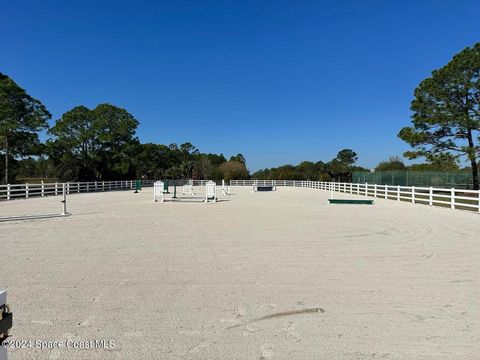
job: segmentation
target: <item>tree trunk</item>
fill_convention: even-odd
[[[8,184],[9,184],[9,146],[8,137],[5,142],[5,183]]]
[[[469,148],[469,152],[468,156],[470,160],[471,164],[473,181],[473,189],[475,190],[479,190],[478,168],[476,160],[475,148],[474,146],[472,132],[469,128],[467,132],[467,137]]]

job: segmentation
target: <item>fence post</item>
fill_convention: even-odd
[[[80,193],[80,182],[77,182],[77,193]]]
[[[415,186],[413,186],[411,187],[412,195],[412,203],[415,203]]]
[[[455,209],[455,189],[453,188],[451,188],[451,209]]]
[[[368,184],[366,181],[365,186],[365,196],[368,196]]]
[[[67,193],[69,196],[70,192],[70,184],[71,183],[67,182]]]
[[[41,196],[44,197],[44,182],[45,181],[41,180]]]
[[[433,204],[433,189],[431,186],[429,189],[429,205],[432,206]]]
[[[385,192],[384,196],[385,194],[385,199],[388,199],[388,185],[384,185]]]
[[[95,186],[95,192],[97,192],[97,181],[94,182]]]
[[[55,182],[55,196],[59,195],[58,194],[58,182]]]
[[[377,198],[377,184],[374,184],[374,198]]]
[[[7,184],[7,200],[10,200],[10,192],[11,194],[10,184]]]
[[[26,192],[26,198],[30,197],[29,196],[29,187],[28,183],[25,184]]]
[[[400,185],[397,185],[397,201],[400,201]]]

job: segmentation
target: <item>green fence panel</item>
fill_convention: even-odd
[[[352,173],[352,183],[366,183],[385,185],[415,186],[422,187],[438,187],[471,189],[473,186],[473,180],[471,172],[452,172],[430,171],[419,171],[397,170],[390,171],[358,172]]]

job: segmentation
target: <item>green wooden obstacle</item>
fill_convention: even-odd
[[[134,193],[138,193],[142,188],[141,184],[141,180],[135,180],[135,189]]]
[[[360,204],[373,205],[374,200],[364,199],[328,199],[329,203],[332,204]]]

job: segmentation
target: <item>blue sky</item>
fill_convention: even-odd
[[[3,1],[0,8],[0,69],[46,105],[56,120],[65,111],[79,104],[94,107],[103,101],[127,108],[140,122],[138,136],[143,142],[174,143],[191,142],[204,152],[223,153],[227,156],[242,152],[251,170],[307,160],[328,162],[341,148],[353,148],[359,155],[359,164],[370,168],[392,155],[400,155],[409,147],[395,136],[401,127],[408,125],[413,89],[434,69],[442,66],[456,53],[480,40],[480,1],[286,1],[248,0],[226,1],[39,1]]]

